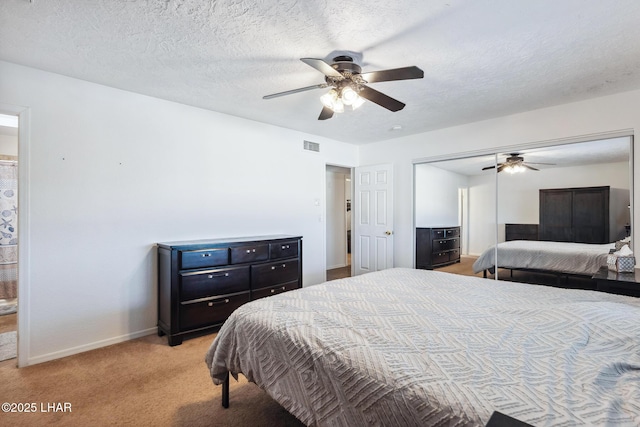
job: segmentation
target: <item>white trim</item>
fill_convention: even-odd
[[[140,331],[119,336],[99,341],[54,352],[28,359],[27,364],[32,365],[58,359],[96,349],[102,348],[107,346],[124,342],[145,336],[151,335],[157,333],[157,326]]]
[[[19,205],[18,212],[18,266],[18,297],[17,320],[18,335],[17,340],[17,360],[18,368],[29,365],[30,343],[30,313],[29,309],[30,293],[30,208],[29,180],[30,174],[29,168],[30,164],[30,109],[26,107],[4,104],[0,104],[0,112],[4,114],[17,115],[19,120],[18,135],[18,201]]]

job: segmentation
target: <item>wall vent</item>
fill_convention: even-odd
[[[306,150],[318,152],[320,151],[320,148],[319,143],[312,142],[304,140],[304,149]]]

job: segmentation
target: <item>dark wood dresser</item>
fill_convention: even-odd
[[[236,308],[249,301],[302,287],[302,236],[275,235],[267,236],[158,243],[158,335],[168,335],[169,346],[182,344],[183,338],[216,330]]]
[[[416,268],[421,269],[431,269],[455,263],[460,261],[460,226],[454,226],[452,227],[428,228],[416,228]]]

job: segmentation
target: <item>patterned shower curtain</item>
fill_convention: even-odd
[[[0,160],[0,299],[8,299],[17,297],[17,246],[18,242],[17,237],[17,208],[18,204],[17,197],[17,186],[18,182],[17,167],[17,161],[12,161]]]

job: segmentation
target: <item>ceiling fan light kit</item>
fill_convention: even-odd
[[[401,110],[405,104],[371,88],[366,84],[377,82],[424,78],[424,72],[419,68],[415,66],[365,73],[361,73],[361,67],[353,61],[352,57],[344,55],[335,57],[331,65],[321,59],[309,58],[301,58],[301,61],[321,72],[325,75],[325,83],[287,91],[264,96],[264,100],[319,88],[332,88],[320,98],[323,108],[317,120],[325,120],[331,118],[334,113],[342,113],[345,109],[345,105],[354,110],[361,106],[366,99],[393,112]]]
[[[535,163],[525,162],[523,157],[518,153],[511,153],[506,159],[505,163],[497,163],[497,173],[504,171],[511,174],[525,172],[527,169],[535,171],[540,171],[537,168],[530,166],[531,164],[542,165],[555,165],[551,163]],[[483,171],[495,168],[496,166],[493,165],[482,168]]]
[[[502,170],[504,171],[511,174],[524,172],[527,169],[521,164],[515,164],[513,165],[506,165],[504,169]]]

